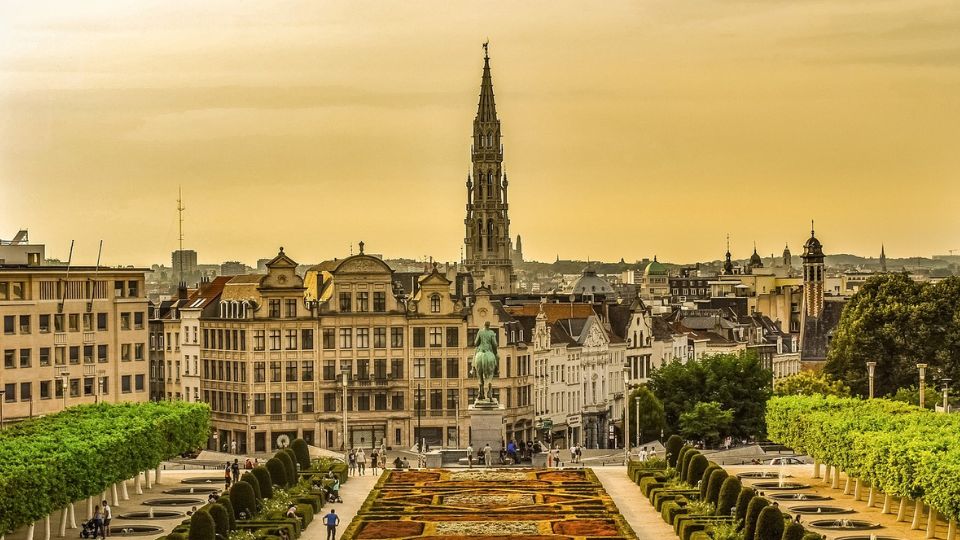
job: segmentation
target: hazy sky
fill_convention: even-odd
[[[471,128],[480,82],[483,40],[489,37],[497,104],[503,127],[513,235],[522,234],[527,258],[659,259],[679,262],[721,257],[728,232],[735,257],[748,257],[755,240],[764,257],[788,244],[798,254],[813,217],[827,251],[876,255],[884,242],[891,257],[960,251],[960,3],[955,0],[651,0],[634,2],[270,1],[30,1],[0,3],[0,239],[24,227],[55,256],[65,257],[70,238],[77,240],[77,260],[91,263],[103,238],[106,264],[166,262],[177,243],[176,188],[183,186],[186,246],[198,250],[202,262],[271,257],[282,244],[294,259],[305,262],[346,255],[350,244],[364,239],[369,253],[454,260],[460,256]]]

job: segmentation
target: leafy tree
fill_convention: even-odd
[[[724,410],[718,402],[699,402],[688,412],[682,413],[679,420],[681,434],[688,439],[695,440],[703,440],[709,446],[718,443],[720,438],[730,432],[734,413],[730,410]]]
[[[724,480],[721,486],[717,502],[716,515],[721,516],[729,516],[732,508],[736,506],[737,500],[742,488],[742,484],[739,479],[733,476],[727,476]]]
[[[711,474],[707,483],[707,487],[705,491],[706,500],[716,505],[719,503],[719,497],[723,483],[725,482],[729,475],[723,468],[716,468]]]
[[[919,388],[916,385],[905,388],[899,388],[890,398],[890,400],[907,403],[914,405],[919,406]],[[924,407],[927,409],[934,409],[937,404],[942,404],[942,394],[926,385],[924,395]]]
[[[285,471],[286,481],[286,486],[289,487],[295,484],[298,480],[298,476],[294,459],[295,457],[291,457],[292,453],[289,448],[285,448],[277,453],[275,457],[277,459],[282,463]]]
[[[667,426],[674,431],[679,430],[681,414],[692,410],[698,402],[718,402],[723,409],[732,411],[734,420],[729,427],[730,435],[742,437],[754,436],[763,434],[765,405],[772,393],[772,373],[763,367],[757,355],[750,350],[737,354],[720,354],[682,363],[678,361],[670,362],[654,372],[650,381],[650,389],[663,405]]]
[[[804,536],[806,532],[805,528],[799,523],[793,522],[786,526],[782,536],[781,540],[803,540]]]
[[[683,446],[683,441],[680,437],[673,435],[666,441],[665,445],[666,458],[668,463],[671,467],[675,467],[681,450]]]
[[[239,480],[250,484],[256,499],[263,499],[262,495],[261,497],[259,481],[252,471],[248,471],[243,473]]]
[[[215,523],[213,518],[206,508],[201,508],[190,517],[189,540],[215,540]]]
[[[236,518],[234,509],[232,505],[232,501],[228,493],[224,493],[217,501],[217,503],[224,507],[227,513],[229,523],[228,528],[231,531],[236,529]],[[232,494],[232,486],[230,491]]]
[[[756,492],[753,488],[742,486],[735,505],[736,511],[735,519],[741,522],[741,524],[745,523],[749,502],[756,496]]]
[[[832,379],[823,372],[802,371],[796,374],[786,377],[776,382],[774,389],[775,395],[809,395],[816,394],[850,397],[850,388],[841,381]]]
[[[637,415],[639,410],[640,439],[641,444],[659,439],[661,431],[666,428],[664,409],[663,405],[646,385],[641,385],[630,394],[627,406],[631,407],[630,412],[630,423],[628,430],[630,443],[634,444],[637,439],[636,427],[637,423]]]
[[[696,486],[703,476],[703,473],[709,465],[708,459],[700,453],[696,453],[689,461],[687,465],[685,481],[692,486]]]

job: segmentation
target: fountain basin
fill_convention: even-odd
[[[198,487],[190,487],[174,488],[162,491],[165,494],[180,495],[207,494],[220,491],[220,488],[203,486]]]
[[[814,527],[831,530],[868,530],[881,528],[880,524],[864,520],[836,519],[824,519],[820,520],[814,520],[809,523]]]
[[[172,497],[168,498],[159,498],[146,500],[141,504],[148,506],[186,506],[199,505],[205,503],[206,499],[182,497]]]
[[[810,488],[810,485],[804,484],[797,482],[762,481],[764,482],[757,482],[753,484],[753,488],[772,490],[797,490]]]
[[[158,520],[170,519],[178,517],[182,517],[186,514],[182,512],[173,510],[153,510],[149,511],[138,511],[130,512],[118,515],[117,518],[126,520],[129,519]]]
[[[165,530],[161,527],[146,525],[133,524],[129,525],[123,525],[113,526],[109,527],[111,536],[138,536],[157,535]]]
[[[771,471],[749,471],[736,474],[736,477],[742,479],[780,479],[780,473]],[[783,478],[790,478],[792,475],[784,475]]]
[[[790,513],[805,514],[846,514],[855,512],[852,508],[847,508],[835,506],[817,505],[800,505],[789,508]]]
[[[820,495],[811,493],[774,493],[767,497],[779,501],[817,501],[832,500],[832,497],[824,495]]]
[[[224,484],[225,479],[222,475],[218,477],[197,477],[182,479],[181,482],[183,484]]]

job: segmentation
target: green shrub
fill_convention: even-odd
[[[742,484],[737,477],[727,475],[724,479],[718,494],[716,515],[721,516],[729,516],[732,508],[737,505],[737,500],[742,488]]]
[[[303,525],[305,529],[311,522],[314,518],[314,511],[312,505],[300,503],[301,504],[296,504],[296,510],[297,514],[303,518]]]
[[[809,532],[804,533],[803,540],[821,540],[821,537],[822,538],[820,534],[815,532],[809,531]]]
[[[272,498],[273,494],[272,485],[274,484],[270,473],[265,466],[257,466],[250,472],[257,478],[261,499],[267,499]]]
[[[696,486],[698,481],[702,479],[703,473],[709,465],[707,458],[701,454],[694,455],[688,464],[686,474],[685,481],[692,486]]]
[[[214,520],[216,533],[225,539],[229,531],[229,519],[225,507],[217,503],[208,504],[208,511],[210,515]]]
[[[677,435],[671,435],[665,444],[666,459],[670,467],[676,467],[679,456],[679,453],[684,444],[683,439]]]
[[[165,540],[188,540],[187,536],[181,533],[172,533],[162,538],[165,538]]]
[[[216,502],[225,508],[228,518],[228,528],[231,532],[236,529],[236,518],[231,499],[227,493],[224,493]]]
[[[788,524],[784,530],[781,540],[803,540],[804,536],[806,532],[805,528],[801,524],[794,522]]]
[[[736,521],[731,521],[729,522],[725,522],[712,524],[708,529],[713,540],[743,540],[740,530],[740,522]]]
[[[749,504],[749,503],[756,495],[756,491],[749,487],[741,487],[741,489],[736,502],[736,508],[735,519],[744,524]]]
[[[679,536],[680,540],[690,540],[693,533],[705,530],[707,526],[705,523],[693,520],[689,520],[680,524],[678,537]]]
[[[257,511],[257,501],[251,484],[241,479],[231,487],[230,492],[231,501],[235,514],[235,518],[240,518],[240,514],[244,513],[249,520]]]
[[[744,521],[744,538],[750,539],[754,539],[756,535],[757,525],[758,519],[761,511],[769,505],[768,501],[762,497],[754,496],[750,501],[747,507],[747,511]]]
[[[707,468],[703,472],[698,480],[697,487],[699,491],[699,495],[701,499],[705,499],[706,497],[709,485],[709,480],[713,472],[720,469],[720,467],[714,463],[710,462]]]
[[[715,507],[713,504],[703,500],[691,502],[685,506],[686,507],[690,515],[705,516],[712,516],[715,512]]]
[[[261,496],[260,489],[259,481],[257,478],[252,472],[249,471],[242,474],[239,481],[245,482],[250,485],[253,491],[255,499],[259,499],[264,498]]]
[[[301,438],[293,440],[290,447],[296,456],[297,461],[300,465],[300,471],[307,471],[311,467],[308,444]]]
[[[690,540],[712,540],[709,534],[703,531],[696,531],[690,536]]]
[[[189,540],[215,540],[215,534],[216,532],[214,519],[205,507],[192,514],[190,521],[189,535],[188,536]]]
[[[712,472],[707,482],[707,487],[705,491],[705,497],[707,501],[717,505],[722,484],[730,475],[722,468],[718,468]]]
[[[685,464],[687,459],[687,455],[693,448],[688,445],[684,445],[681,449],[678,456],[676,468],[679,474],[682,476]]]
[[[754,537],[755,540],[780,540],[784,532],[785,523],[783,514],[778,508],[771,506],[766,506],[760,511],[756,527],[756,531]]]
[[[290,487],[297,483],[298,479],[298,475],[296,467],[295,458],[289,448],[285,448],[276,454],[275,458],[279,460],[283,464],[287,481],[286,486]]]
[[[276,457],[272,457],[266,463],[266,468],[274,485],[283,488],[288,485],[287,474],[287,470],[282,461]]]

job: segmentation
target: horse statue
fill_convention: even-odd
[[[496,333],[490,329],[490,322],[484,322],[484,328],[477,333],[475,341],[476,352],[473,363],[473,367],[479,380],[479,392],[475,403],[496,403],[492,396],[492,381],[498,362],[497,352],[498,348]]]

